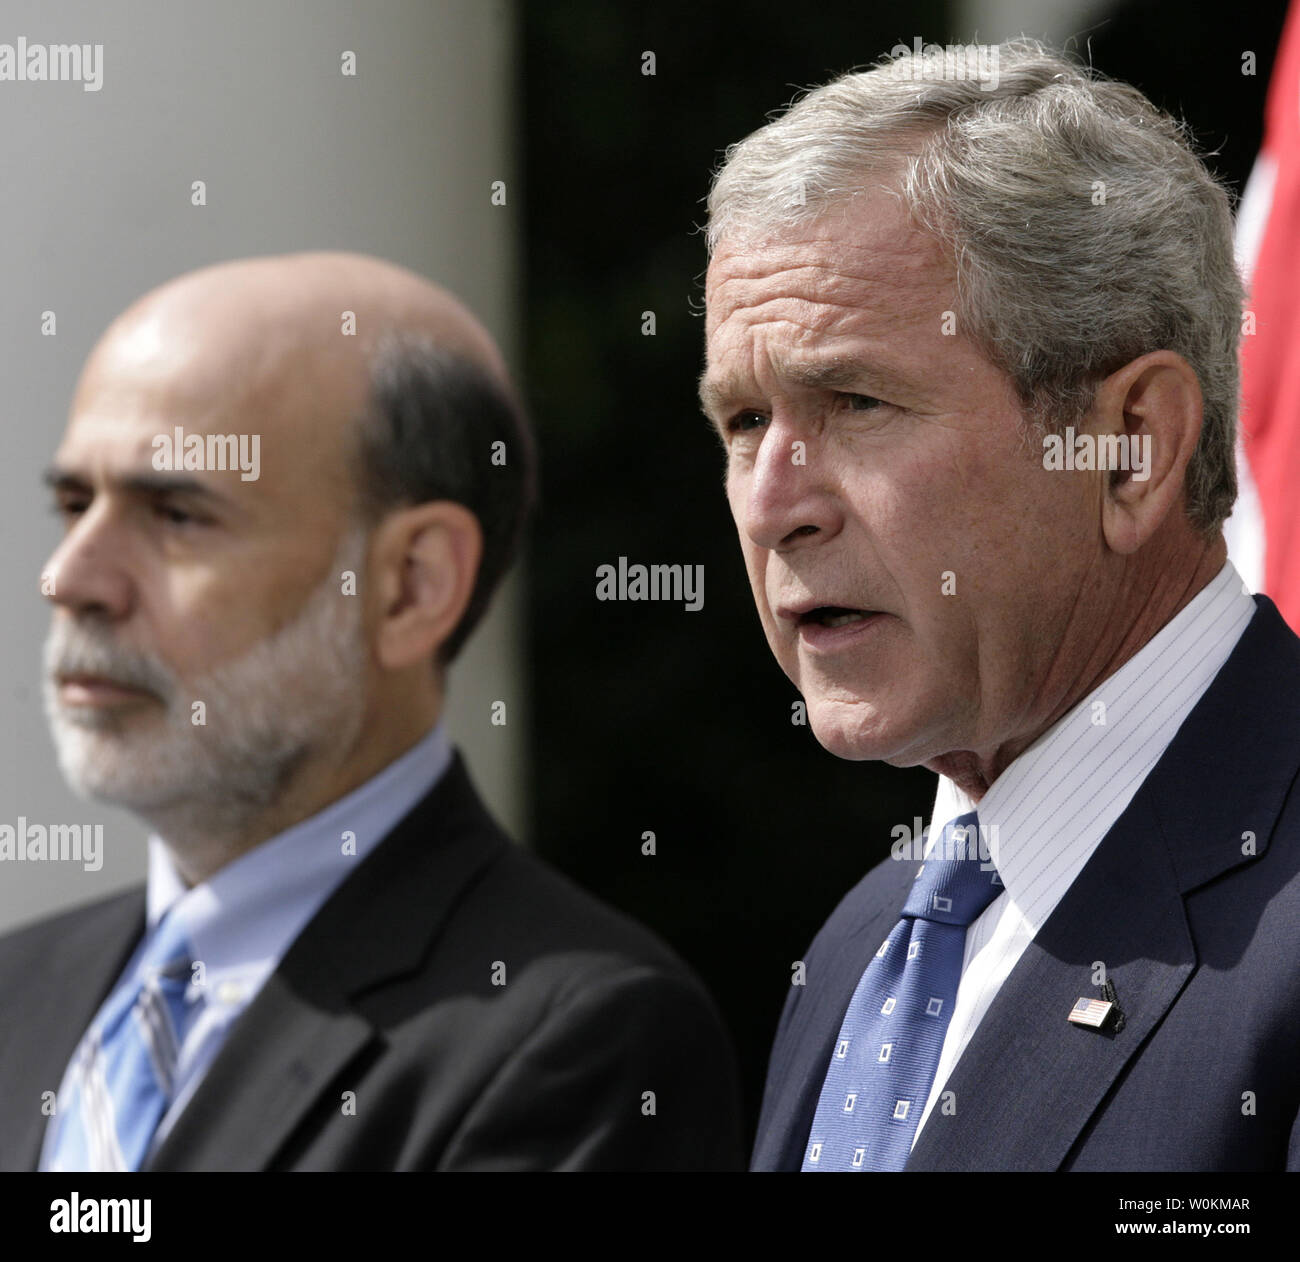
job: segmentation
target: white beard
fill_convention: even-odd
[[[64,617],[54,620],[44,648],[44,700],[62,774],[79,797],[125,807],[162,832],[205,836],[209,842],[231,835],[274,803],[302,759],[325,750],[348,751],[358,736],[364,712],[366,655],[360,595],[341,595],[339,574],[346,569],[361,575],[366,546],[365,533],[355,529],[344,538],[329,572],[293,620],[237,658],[189,680],[181,680],[153,656],[116,646],[104,624]],[[149,691],[162,702],[162,713],[144,714],[61,705],[55,674],[96,674]],[[204,724],[192,722],[194,702],[204,703]]]

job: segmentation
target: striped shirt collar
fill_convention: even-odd
[[[1228,561],[1213,580],[1134,655],[1025,750],[1000,775],[977,804],[947,776],[940,776],[929,836],[933,837],[954,817],[976,809],[988,851],[1012,900],[1035,934],[1106,834],[1119,818],[1232,651],[1257,609],[1235,568]]]

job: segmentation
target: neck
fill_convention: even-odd
[[[254,802],[226,797],[219,801],[188,800],[150,812],[145,821],[163,842],[176,869],[189,888],[199,884],[242,855],[324,809],[361,786],[423,739],[438,719],[438,710],[411,709],[396,723],[390,711],[383,731],[372,731],[365,725],[356,740],[346,746],[302,758],[286,772],[271,801]]]
[[[1115,588],[1115,596],[1105,617],[1064,638],[1044,675],[1064,682],[1040,688],[1039,695],[1053,698],[1036,708],[1034,722],[983,753],[971,750],[953,751],[924,764],[930,769],[948,777],[977,804],[1009,765],[1080,702],[1129,661],[1215,578],[1227,559],[1226,542],[1219,536],[1185,553],[1182,564],[1169,564],[1154,552],[1147,564],[1128,571]],[[1142,603],[1125,607],[1122,597],[1133,591],[1146,593]]]

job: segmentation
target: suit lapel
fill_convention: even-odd
[[[483,809],[458,753],[440,782],[363,861],[357,872],[339,887],[293,943],[281,963],[235,1025],[194,1094],[147,1165],[152,1169],[265,1169],[277,1152],[343,1069],[380,1038],[373,1026],[351,1005],[354,996],[417,968],[441,925],[471,880],[510,844]]]
[[[1300,764],[1300,738],[1288,710],[1300,689],[1300,646],[1268,599],[1256,595],[1257,613],[1226,663],[1135,796],[1013,969],[944,1086],[954,1094],[949,1114],[936,1105],[912,1153],[907,1170],[1058,1169],[1123,1069],[1190,979],[1199,961],[1183,907],[1185,894],[1264,853]],[[1095,961],[1103,962],[1127,1024],[1113,1036],[1068,1023],[1067,1013],[1077,998],[1100,995],[1092,979]]]
[[[141,887],[86,910],[59,917],[33,936],[31,967],[25,998],[14,1002],[14,1010],[24,1012],[25,1031],[9,1031],[0,1048],[0,1114],[4,1120],[0,1146],[0,1168],[35,1170],[49,1117],[39,1108],[44,1092],[57,1092],[64,1072],[85,1030],[132,954],[145,929],[144,891]]]
[[[913,1150],[907,1170],[1056,1170],[1126,1063],[1163,1016],[1195,968],[1196,958],[1174,874],[1149,812],[1138,804],[1115,825],[1013,969],[956,1065]],[[1103,962],[1126,1021],[1119,1034],[1104,1034],[1067,1021],[1076,999],[1100,995],[1092,976],[1097,961]]]
[[[821,958],[816,950],[808,952],[806,988],[782,1021],[776,1041],[752,1165],[754,1169],[800,1171],[804,1151],[831,1056],[849,1001],[872,957],[895,924],[918,865],[894,863],[886,871],[892,878],[882,890],[868,881],[850,893],[831,918],[853,926],[844,937],[829,931],[825,937],[839,944]]]
[[[281,970],[275,971],[238,1022],[174,1126],[145,1167],[155,1170],[195,1169],[262,1170],[329,1083],[375,1035],[367,1021],[342,1007],[339,995],[330,996],[333,1012],[321,992],[301,994]]]

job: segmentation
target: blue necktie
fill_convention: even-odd
[[[173,1093],[173,1079],[181,1045],[199,1005],[196,998],[187,1001],[193,954],[182,923],[165,916],[153,933],[133,977],[133,983],[113,992],[77,1050],[68,1100],[56,1120],[58,1128],[47,1166],[52,1170],[103,1171],[138,1170]]]
[[[868,965],[849,1003],[825,1078],[805,1152],[802,1171],[902,1170],[936,1073],[961,974],[966,928],[1003,889],[995,869],[980,865],[976,812],[952,819],[918,871],[897,924]]]

